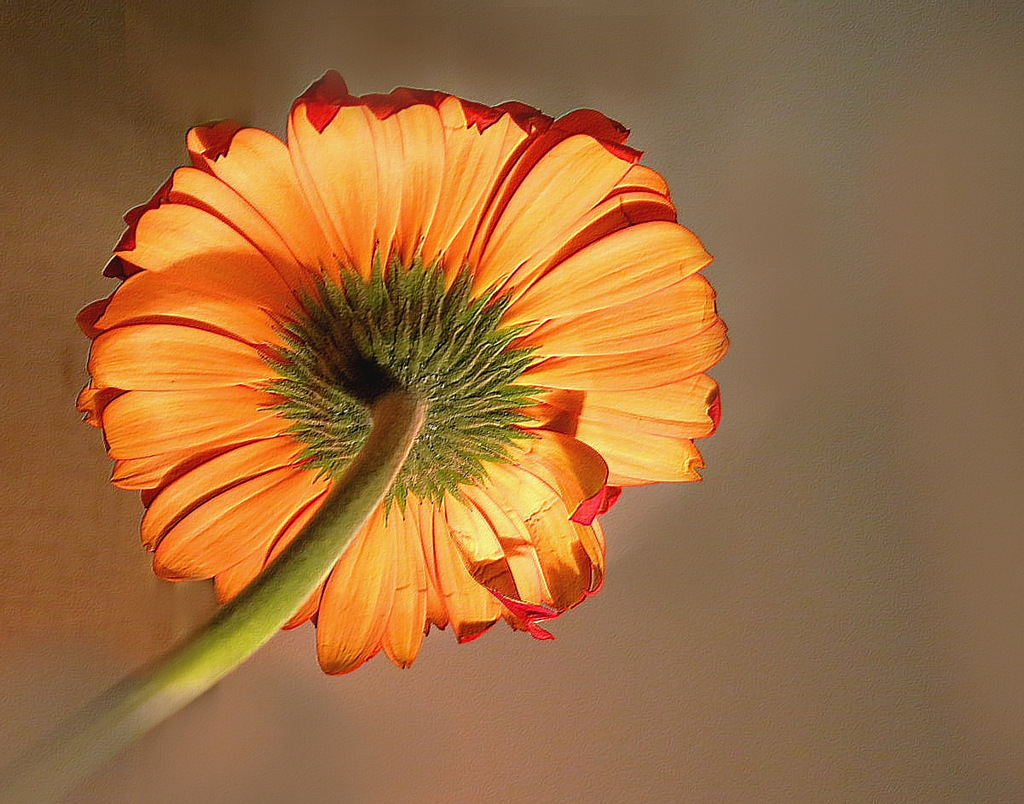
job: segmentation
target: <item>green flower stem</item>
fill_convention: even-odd
[[[293,543],[246,589],[185,644],[116,685],[0,775],[0,802],[55,802],[144,733],[195,699],[244,661],[277,632],[319,586],[389,490],[422,426],[426,406],[408,393],[394,392],[382,395],[372,408],[372,428],[364,446],[342,478],[336,482],[326,502]]]

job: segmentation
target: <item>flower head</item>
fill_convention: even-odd
[[[326,580],[288,625],[315,620],[320,665],[331,674],[352,670],[382,649],[399,666],[411,664],[429,627],[451,625],[460,642],[479,636],[500,618],[543,639],[548,634],[537,624],[575,606],[599,588],[604,574],[604,538],[596,518],[626,485],[698,479],[702,460],[692,440],[712,434],[718,419],[717,384],[703,373],[723,356],[728,343],[710,285],[699,273],[711,260],[694,234],[679,225],[665,182],[626,145],[626,129],[594,111],[576,111],[556,120],[515,102],[492,108],[436,92],[400,89],[385,95],[352,96],[337,73],[329,73],[294,103],[286,143],[263,131],[224,122],[192,129],[187,140],[192,164],[178,169],[148,204],[127,213],[128,226],[105,273],[122,281],[110,297],[83,309],[79,323],[93,340],[89,382],[78,402],[88,421],[104,430],[117,486],[141,490],[146,510],[141,531],[158,575],[172,580],[214,578],[221,601],[235,597],[304,529],[367,436],[370,404],[389,388],[404,388],[426,402],[426,421],[394,486]]]

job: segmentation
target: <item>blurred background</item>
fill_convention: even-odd
[[[681,218],[718,258],[709,270],[734,348],[714,374],[723,387],[723,427],[702,447],[708,464],[704,483],[629,490],[607,519],[610,572],[603,592],[551,626],[558,640],[541,644],[501,626],[477,642],[458,647],[449,633],[432,633],[413,668],[401,672],[380,656],[350,677],[325,678],[316,665],[311,627],[282,635],[204,698],[154,732],[74,794],[71,802],[357,802],[1024,801],[1024,191],[1024,13],[1019,3],[951,2],[819,3],[565,2],[142,0],[4,0],[0,14],[0,755],[9,756],[108,685],[171,645],[210,615],[211,588],[157,581],[138,539],[139,499],[112,487],[99,433],[79,423],[73,399],[86,378],[87,342],[73,323],[76,310],[114,288],[101,274],[126,209],[146,200],[184,156],[187,127],[228,116],[282,135],[290,101],[328,68],[339,69],[357,94],[406,86],[436,88],[491,104],[517,98],[557,115],[579,107],[598,108],[633,129],[632,142],[669,181]]]

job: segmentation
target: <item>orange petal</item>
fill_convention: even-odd
[[[570,355],[609,354],[661,347],[691,337],[708,328],[717,320],[714,290],[703,276],[695,275],[653,293],[626,303],[576,316],[561,316],[549,320],[523,338],[521,345],[536,348],[539,355]]]
[[[594,519],[589,525],[575,530],[581,541],[580,542],[590,559],[592,568],[591,589],[588,594],[596,594],[601,588],[604,582],[606,561],[606,545],[603,529],[598,519]]]
[[[96,385],[119,388],[157,391],[201,389],[232,385],[264,385],[274,374],[264,357],[251,346],[240,341],[193,327],[167,324],[143,324],[120,327],[99,336],[94,342],[90,353],[89,370]]]
[[[332,572],[325,586],[317,619],[317,649],[319,661],[324,672],[331,674],[345,673],[355,669],[378,652],[395,595],[396,545],[397,536],[395,523],[386,524],[380,507],[356,538]]]
[[[530,133],[530,138],[518,152],[515,161],[507,171],[480,221],[469,256],[470,264],[479,264],[483,251],[487,246],[498,222],[502,219],[511,200],[540,161],[565,140],[580,135],[592,138],[611,154],[629,164],[639,160],[640,153],[623,145],[629,133],[625,128],[597,112],[587,109],[574,111],[555,121],[528,108],[525,117],[516,117],[517,123]]]
[[[184,448],[136,458],[117,459],[111,480],[117,486],[122,489],[145,491],[162,487],[220,454],[241,444],[254,441],[243,432],[237,440],[229,440],[225,443],[214,442],[210,445],[189,446]],[[272,435],[279,435],[279,430]]]
[[[417,529],[420,539],[420,549],[425,565],[427,589],[426,615],[428,622],[442,629],[448,625],[448,613],[440,589],[435,555],[434,510],[432,505],[414,497],[411,505],[418,524]]]
[[[167,579],[208,578],[225,571],[257,550],[268,550],[272,542],[297,513],[323,491],[313,470],[286,467],[261,474],[226,489],[193,509],[173,525],[158,544],[154,559],[154,571]]]
[[[553,608],[564,610],[580,602],[595,586],[592,563],[580,537],[580,531],[589,527],[570,520],[571,512],[556,491],[534,475],[516,466],[505,464],[492,464],[488,469],[486,493],[513,521],[520,520],[525,524],[541,564]]]
[[[284,435],[242,445],[219,454],[176,479],[160,491],[148,507],[142,522],[142,538],[148,548],[154,549],[168,530],[186,514],[229,488],[269,471],[296,465],[300,462],[303,446],[289,436]]]
[[[465,496],[487,521],[497,538],[512,576],[517,593],[516,597],[524,601],[552,605],[552,596],[545,580],[541,561],[528,528],[520,517],[507,514],[499,504],[493,500],[486,489],[479,487],[467,487],[464,491]]]
[[[434,213],[440,192],[444,160],[444,144],[442,124],[436,109],[423,103],[415,103],[385,114],[364,112],[375,153],[377,198],[373,226],[373,240],[377,245],[381,262],[386,265],[394,258],[408,265],[419,250],[422,236]],[[324,128],[325,136],[333,123]]]
[[[158,273],[146,271],[135,274],[122,283],[107,302],[103,313],[95,323],[98,330],[107,330],[128,324],[165,322],[170,323],[196,324],[256,345],[279,345],[280,335],[272,319],[264,309],[244,299],[199,291],[187,281],[176,281],[176,275],[180,273],[175,267]]]
[[[188,205],[167,203],[142,215],[136,227],[134,249],[118,252],[117,256],[143,269],[159,272],[174,268],[177,280],[194,287],[199,291],[246,299],[269,310],[282,313],[297,305],[296,299],[288,285],[264,256],[245,238],[215,215]]]
[[[240,386],[191,391],[132,391],[116,398],[106,407],[103,418],[110,456],[118,460],[158,455],[164,452],[187,449],[196,450],[215,446],[235,444],[281,434],[289,424],[270,408],[280,402],[280,397]]]
[[[622,192],[642,191],[654,193],[669,200],[670,196],[668,184],[660,173],[644,165],[634,164],[619,183],[617,189]]]
[[[229,186],[210,173],[193,167],[181,167],[174,172],[167,198],[172,202],[192,206],[214,215],[244,237],[271,264],[286,283],[296,287],[307,285],[312,275],[310,271],[302,266],[266,219],[244,198]]]
[[[215,579],[215,588],[219,602],[223,603],[235,597],[258,576],[281,551],[297,537],[319,509],[327,494],[327,484],[323,483],[323,492],[301,510],[284,528],[269,551],[258,549],[240,563],[218,574]],[[324,583],[317,588],[283,626],[284,630],[294,628],[310,619],[317,612]]]
[[[513,303],[505,315],[504,324],[514,324],[545,321],[550,318],[575,316],[629,302],[679,282],[707,265],[712,260],[695,235],[679,225],[663,221],[652,221],[617,231],[583,249],[550,270]]]
[[[615,156],[593,138],[585,135],[576,135],[563,140],[544,155],[521,182],[497,221],[475,267],[474,291],[505,282],[526,261],[536,257],[540,251],[544,257],[559,249],[569,237],[574,223],[602,200],[625,174],[631,164]]]
[[[214,588],[217,602],[223,605],[238,596],[262,571],[264,564],[264,558],[263,551],[256,549],[241,561],[217,574],[214,579]]]
[[[610,391],[640,389],[672,383],[701,372],[718,362],[728,349],[725,323],[718,318],[711,327],[686,340],[655,348],[617,354],[601,354],[550,358],[527,369],[521,377],[520,382],[544,387],[591,391]]]
[[[582,502],[592,497],[603,488],[607,480],[608,470],[601,455],[591,447],[577,439],[557,432],[535,431],[535,437],[517,442],[511,454],[515,465],[533,475],[556,491],[571,514]]]
[[[404,264],[409,264],[419,249],[433,219],[440,197],[444,176],[445,154],[445,134],[441,119],[435,108],[422,104],[415,104],[396,113],[385,122],[393,121],[399,130],[402,147],[402,194],[396,240],[398,255]]]
[[[437,510],[434,517],[434,557],[437,585],[448,613],[449,618],[458,641],[463,642],[476,638],[492,626],[501,615],[502,608],[495,597],[471,576],[451,535],[446,517]]]
[[[577,134],[593,134],[593,132],[573,126],[571,114],[551,125],[550,119],[541,119],[536,126],[530,126],[530,136],[517,151],[514,158],[503,174],[477,226],[468,255],[469,264],[478,265],[496,225],[503,215],[511,198],[539,161],[550,151],[562,141]]]
[[[331,249],[319,224],[300,187],[287,146],[276,137],[259,129],[243,128],[234,132],[226,146],[211,151],[207,144],[212,128],[204,125],[189,132],[188,145],[196,164],[214,175],[246,201],[273,229],[294,260],[309,269],[335,265],[338,257]],[[285,255],[277,252],[279,260]]]
[[[85,422],[95,427],[103,427],[103,412],[108,404],[123,393],[122,389],[110,388],[99,388],[91,382],[80,391],[76,403],[76,409],[85,414]]]
[[[701,479],[697,469],[703,468],[704,464],[699,452],[691,440],[681,434],[678,426],[674,423],[603,408],[585,406],[578,422],[576,437],[596,449],[606,459],[610,472],[609,483],[616,485],[633,485],[637,479],[644,482],[671,482],[692,481]]]
[[[393,258],[401,257],[394,245],[399,224],[403,191],[405,187],[403,148],[401,130],[393,116],[382,120],[365,108],[364,113],[375,153],[374,160],[376,171],[376,204],[371,221],[372,240],[382,266],[390,265]]]
[[[395,566],[396,582],[394,598],[382,641],[383,649],[393,663],[400,667],[409,667],[418,653],[424,636],[427,619],[427,583],[426,570],[419,531],[419,507],[409,505],[403,514],[393,507],[388,516],[388,527],[395,527]]]
[[[450,536],[456,545],[471,576],[482,585],[513,597],[519,597],[503,548],[491,524],[478,508],[447,495],[442,505]]]
[[[541,255],[526,261],[516,271],[507,283],[516,299],[523,294],[535,280],[579,250],[620,229],[652,221],[676,222],[676,210],[669,197],[667,184],[659,174],[646,166],[634,164],[626,172],[605,199],[582,215],[569,230],[539,250]]]
[[[513,298],[517,298],[527,291],[534,281],[571,256],[587,246],[615,232],[628,227],[652,221],[676,222],[676,209],[668,199],[650,192],[637,191],[625,193],[614,193],[574,222],[568,230],[561,232],[515,271],[506,284]]]
[[[438,111],[444,128],[445,150],[441,188],[437,205],[423,244],[423,259],[428,264],[439,258],[451,275],[465,265],[472,238],[476,231],[488,201],[506,166],[527,136],[526,132],[515,123],[510,115],[504,115],[482,131],[467,122],[464,106],[457,98],[449,97],[439,104]]]
[[[311,98],[304,96],[295,101],[288,123],[288,146],[293,165],[303,192],[335,252],[346,257],[350,267],[365,277],[369,276],[376,240],[377,219],[380,202],[377,161],[378,156],[371,127],[376,117],[359,104],[339,107],[332,120],[320,131],[309,118]]]
[[[676,382],[651,388],[620,391],[594,391],[587,393],[581,409],[590,410],[596,408],[617,411],[628,416],[665,421],[673,425],[672,433],[688,438],[701,438],[710,435],[715,430],[715,422],[711,412],[719,393],[717,383],[705,374],[699,374]]]

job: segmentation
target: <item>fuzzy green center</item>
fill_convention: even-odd
[[[428,403],[425,423],[388,497],[402,505],[409,493],[437,501],[447,492],[457,495],[459,485],[475,482],[485,475],[485,463],[507,461],[507,449],[514,439],[528,437],[517,425],[527,418],[517,411],[532,402],[537,389],[513,383],[532,361],[531,351],[512,346],[520,328],[499,326],[510,301],[502,296],[471,297],[471,276],[464,270],[448,288],[440,266],[426,267],[419,260],[408,268],[393,263],[386,272],[376,265],[368,282],[349,271],[343,271],[341,284],[320,278],[315,294],[303,299],[303,312],[285,326],[285,347],[271,360],[279,377],[268,388],[284,397],[277,409],[292,423],[288,431],[307,446],[303,455],[315,466],[332,475],[340,474],[360,449],[370,429],[370,407],[381,394],[401,387]]]

